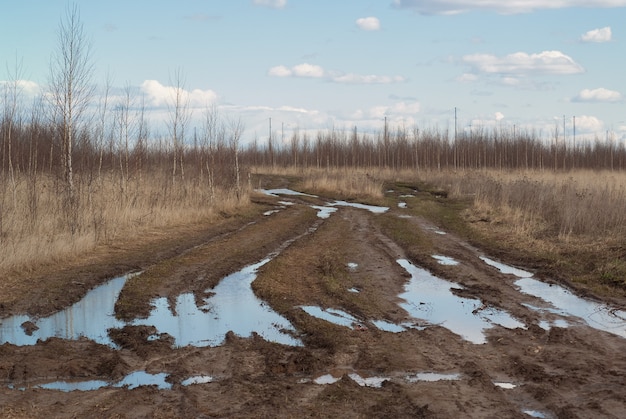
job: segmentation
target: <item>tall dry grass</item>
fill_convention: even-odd
[[[626,173],[622,172],[579,170],[564,172],[532,171],[482,171],[456,172],[425,172],[420,174],[420,179],[447,189],[452,196],[472,197],[475,212],[498,217],[500,222],[509,223],[511,228],[517,232],[532,235],[550,235],[563,239],[577,237],[616,238],[623,237],[626,229]]]
[[[347,199],[353,198],[370,199],[379,199],[383,197],[383,185],[385,176],[382,170],[368,170],[356,167],[334,168],[320,168],[310,167],[306,168],[290,166],[284,167],[257,167],[252,171],[258,174],[264,174],[278,176],[294,176],[302,179],[299,185],[305,191],[326,196]]]
[[[97,179],[78,174],[76,178],[77,201],[75,211],[69,211],[64,193],[65,185],[55,177],[44,175],[38,177],[18,175],[12,183],[5,178],[0,179],[0,273],[15,270],[29,270],[41,264],[78,257],[101,244],[113,244],[117,241],[135,237],[145,232],[167,227],[217,219],[219,212],[228,212],[248,203],[249,189],[237,198],[235,189],[213,188],[195,179],[173,181],[171,175],[162,171],[155,170],[125,181],[118,173],[112,172]]]

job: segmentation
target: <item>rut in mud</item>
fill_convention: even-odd
[[[622,307],[583,299],[545,278],[536,278],[528,268],[505,265],[411,211],[415,200],[424,199],[417,191],[389,191],[381,202],[366,206],[278,189],[257,193],[257,216],[230,221],[228,228],[217,228],[175,252],[163,252],[160,258],[128,254],[138,272],[120,280],[101,307],[80,287],[60,315],[30,308],[37,316],[3,310],[0,356],[0,415],[7,417],[414,417],[434,418],[471,417],[620,418],[626,410],[626,313]],[[39,307],[38,294],[11,307]],[[83,304],[92,317],[70,311]]]

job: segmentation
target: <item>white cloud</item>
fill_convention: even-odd
[[[371,107],[366,113],[359,109],[354,115],[362,116],[366,115],[372,119],[382,120],[385,117],[395,117],[399,119],[419,113],[421,109],[420,103],[416,101],[412,102],[401,101],[391,106],[383,106],[385,105]]]
[[[595,29],[587,32],[581,36],[581,41],[586,42],[592,42],[597,43],[610,42],[612,39],[612,32],[610,27],[605,27],[603,28]]]
[[[350,84],[384,84],[401,83],[407,81],[403,76],[368,75],[364,75],[352,73],[346,73],[334,71],[328,72],[321,66],[304,63],[293,66],[290,68],[283,65],[273,67],[268,70],[268,75],[275,77],[289,77],[312,78],[324,78],[328,81],[337,83]]]
[[[500,112],[496,112],[494,115],[496,121],[502,121],[500,120],[504,119],[504,114],[503,114]]]
[[[293,75],[293,74],[292,70],[283,65],[279,65],[271,68],[268,71],[268,75],[276,77],[289,77]]]
[[[356,20],[356,23],[359,28],[366,31],[375,31],[380,30],[381,27],[379,19],[375,17],[366,17],[364,18],[360,18]]]
[[[392,5],[397,8],[413,10],[419,13],[426,14],[436,14],[451,15],[465,13],[476,10],[483,10],[492,11],[503,14],[510,14],[529,13],[537,10],[571,8],[571,7],[594,8],[613,8],[626,6],[626,0],[552,0],[548,1],[542,0],[509,0],[505,1],[499,0],[393,0]]]
[[[41,86],[35,82],[28,80],[4,81],[0,81],[0,91],[4,90],[5,87],[11,89],[16,88],[19,94],[23,94],[29,97],[35,96],[41,92]]]
[[[604,131],[604,126],[603,122],[594,116],[582,115],[580,116],[576,116],[575,120],[576,128],[576,133],[596,133]]]
[[[298,77],[302,77],[319,78],[323,77],[325,73],[323,68],[317,65],[307,64],[309,63],[305,63],[294,66],[291,70],[294,76]]]
[[[165,107],[171,103],[177,92],[177,88],[173,86],[165,86],[156,80],[146,80],[141,84],[140,89],[146,96],[146,105],[153,107]],[[217,100],[217,94],[211,90],[194,89],[190,91],[182,89],[183,99],[188,101],[189,107],[194,108],[203,108],[208,104]]]
[[[616,102],[621,101],[623,97],[621,93],[603,88],[599,88],[595,89],[584,89],[576,96],[572,100],[576,102]]]
[[[253,4],[258,6],[271,8],[276,9],[282,9],[286,6],[287,2],[287,0],[252,0]]]
[[[584,68],[567,55],[559,51],[544,51],[537,54],[531,54],[519,52],[500,57],[490,54],[474,54],[463,56],[462,61],[468,64],[476,71],[482,73],[507,75],[516,74],[524,75],[537,74],[576,74],[584,72]]]

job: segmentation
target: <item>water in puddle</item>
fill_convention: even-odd
[[[450,257],[439,255],[432,255],[433,258],[437,260],[439,264],[444,265],[451,266],[455,266],[459,264],[459,262],[454,259]]]
[[[204,300],[204,304],[198,308],[194,294],[188,293],[179,295],[173,311],[169,306],[167,298],[159,298],[152,303],[154,307],[148,318],[134,320],[133,325],[152,325],[161,333],[167,333],[175,339],[175,345],[181,347],[189,345],[202,347],[207,346],[217,346],[223,343],[227,332],[231,331],[242,337],[250,337],[254,331],[266,340],[292,346],[301,346],[303,342],[289,334],[296,332],[290,322],[275,312],[266,304],[255,296],[250,285],[256,277],[256,270],[271,259],[267,258],[260,262],[246,267],[240,271],[223,278],[215,288],[210,290],[214,294]]]
[[[380,330],[394,333],[398,333],[406,331],[406,329],[404,326],[393,323],[383,320],[373,320],[372,323]]]
[[[289,189],[282,188],[278,189],[272,189],[268,190],[264,189],[258,189],[255,191],[263,193],[270,196],[279,197],[280,195],[293,196],[302,196],[317,197],[316,195],[312,195],[291,190]]]
[[[359,324],[359,321],[353,316],[341,310],[331,308],[325,309],[315,306],[300,306],[304,311],[311,316],[336,324],[342,326],[353,328],[355,324]]]
[[[480,300],[465,298],[456,295],[450,290],[459,286],[431,275],[428,271],[415,266],[407,260],[401,259],[397,261],[411,276],[411,280],[405,285],[405,291],[399,297],[406,302],[400,304],[412,317],[425,320],[432,324],[440,325],[459,335],[472,343],[481,344],[487,342],[483,331],[498,325],[508,328],[524,328],[524,324],[514,318],[504,311],[493,308],[484,308]]]
[[[483,256],[479,258],[485,262],[485,263],[498,269],[501,273],[514,275],[519,278],[524,278],[531,277],[534,275],[527,271],[504,264],[493,260]]]
[[[320,206],[312,205],[311,208],[315,209],[318,211],[317,216],[320,218],[325,219],[329,218],[331,214],[337,211],[337,208],[325,206]]]
[[[456,373],[444,374],[438,373],[427,372],[423,373],[418,373],[406,376],[406,381],[413,383],[421,381],[431,382],[442,381],[452,381],[460,379],[460,374]]]
[[[371,212],[376,214],[380,214],[384,213],[390,209],[386,207],[375,206],[357,203],[353,203],[345,201],[335,201],[327,205],[334,206],[345,206],[350,207],[367,210]]]
[[[369,387],[380,388],[385,381],[389,381],[389,378],[383,377],[363,377],[355,373],[351,373],[347,375],[354,381],[362,387]]]
[[[181,385],[186,386],[196,384],[203,384],[210,383],[215,381],[215,378],[211,376],[194,376],[186,379],[181,382]]]
[[[163,373],[151,374],[144,371],[136,371],[129,374],[119,381],[114,383],[108,381],[100,380],[72,381],[57,381],[31,386],[32,387],[66,392],[77,391],[91,391],[112,386],[112,387],[133,389],[142,386],[155,386],[159,389],[171,389],[172,385],[165,381],[169,374]],[[12,386],[8,387],[24,391],[25,387],[16,388]]]
[[[503,389],[513,389],[517,387],[517,385],[512,383],[504,382],[493,382],[494,385]]]
[[[545,414],[539,411],[533,410],[523,410],[523,413],[529,416],[536,418],[541,418],[546,419],[547,417]]]
[[[405,202],[400,202],[397,204],[399,208],[403,208],[401,209],[407,208],[407,203]]]
[[[499,269],[502,273],[511,274],[519,278],[514,284],[524,293],[536,297],[548,303],[555,308],[539,308],[529,305],[525,305],[536,311],[545,311],[564,316],[581,318],[588,326],[626,338],[626,311],[613,308],[607,305],[591,301],[577,296],[562,286],[546,283],[533,278],[532,273],[497,262],[487,258],[481,257],[486,263]],[[563,320],[557,320],[552,323],[560,327],[567,326],[567,322]],[[547,328],[551,323],[543,321],[539,324],[543,328]]]
[[[558,285],[548,284],[532,278],[521,278],[514,283],[522,292],[539,298],[549,303],[557,309],[562,315],[578,317],[591,327],[601,330],[626,338],[626,311],[614,309],[606,305],[584,299],[577,296],[568,290]]]
[[[70,381],[59,381],[47,383],[36,386],[36,387],[44,389],[52,390],[56,390],[65,392],[78,391],[88,391],[97,390],[104,387],[106,387],[111,384],[107,381],[99,380],[91,380],[87,381],[78,381],[74,382]]]
[[[367,387],[380,388],[385,381],[389,381],[389,378],[383,377],[363,377],[356,373],[349,373],[348,376],[350,378],[360,386],[363,387]],[[331,374],[325,374],[313,379],[313,383],[320,385],[326,385],[335,383],[341,379],[341,376],[335,376]]]
[[[0,344],[9,343],[16,345],[35,345],[39,339],[44,340],[53,337],[75,340],[84,337],[104,345],[115,346],[108,336],[108,328],[121,328],[125,324],[114,317],[114,305],[127,279],[134,274],[127,274],[113,279],[87,293],[83,299],[71,306],[50,316],[36,320],[31,319],[26,315],[19,315],[0,320]],[[36,327],[29,336],[21,326],[25,321],[32,321]]]

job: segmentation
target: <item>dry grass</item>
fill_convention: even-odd
[[[621,237],[626,231],[626,214],[623,210],[626,206],[626,174],[619,172],[598,172],[581,170],[562,173],[539,171],[530,172],[524,171],[503,172],[495,171],[480,171],[460,173],[443,172],[420,175],[420,179],[433,183],[448,190],[451,196],[473,196],[475,211],[509,224],[520,233],[557,236],[565,240],[576,237]]]
[[[264,167],[254,170],[258,173],[268,174],[277,176],[296,177],[302,179],[299,187],[308,192],[330,197],[341,199],[372,199],[376,200],[383,198],[383,181],[385,174],[379,170],[373,171],[366,171],[365,169],[353,168],[329,169],[305,168],[284,167],[276,168],[270,168]]]
[[[15,182],[0,182],[0,272],[30,270],[42,264],[60,262],[77,257],[101,244],[110,244],[129,237],[135,237],[149,230],[201,221],[209,221],[218,217],[220,213],[229,212],[249,201],[247,191],[238,199],[232,190],[216,190],[212,196],[208,186],[192,179],[173,182],[171,177],[155,171],[123,182],[119,176],[104,176],[100,179],[90,179],[85,176],[76,178],[77,200],[74,211],[68,209],[63,186],[57,179],[50,177],[18,177]]]
[[[624,259],[626,224],[626,173],[616,172],[579,170],[570,172],[521,171],[503,172],[499,171],[447,172],[420,172],[419,179],[448,191],[451,198],[471,199],[472,205],[465,212],[465,218],[471,227],[473,238],[494,251],[507,252],[506,256],[534,260],[546,269],[546,274],[583,284],[592,291],[607,295],[624,295],[626,288],[626,263]]]

